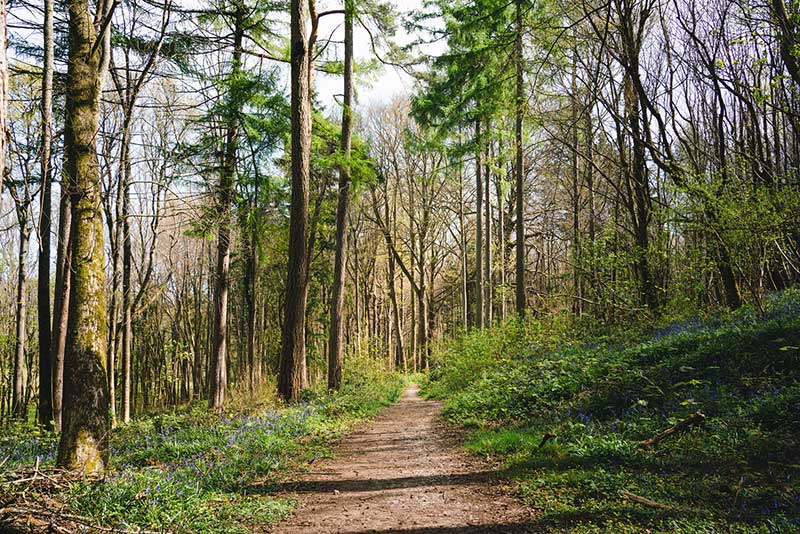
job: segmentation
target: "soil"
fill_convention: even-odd
[[[336,449],[334,458],[313,464],[311,471],[281,485],[279,492],[300,502],[295,515],[274,527],[274,532],[284,534],[381,533],[414,534],[496,533],[534,532],[532,512],[510,497],[496,473],[491,467],[467,455],[460,447],[457,434],[440,419],[441,403],[420,399],[417,386],[411,386],[404,393],[400,401],[377,416],[375,420],[343,439]]]

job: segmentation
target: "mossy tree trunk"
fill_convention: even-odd
[[[67,74],[64,146],[64,172],[71,203],[71,288],[65,350],[62,430],[57,462],[60,467],[90,476],[103,476],[108,459],[109,397],[106,369],[106,308],[103,234],[100,178],[96,148],[99,102],[107,62],[110,3],[100,2],[96,16],[92,16],[88,0],[68,0],[68,21],[69,65]]]

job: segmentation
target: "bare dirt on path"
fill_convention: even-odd
[[[416,385],[406,390],[398,403],[379,414],[374,421],[344,438],[335,451],[335,458],[314,465],[311,471],[281,485],[280,492],[300,501],[295,516],[274,526],[274,532],[284,534],[396,533],[401,534],[520,533],[533,531],[531,512],[506,494],[501,488],[496,473],[461,450],[453,433],[440,421],[440,403],[420,399]]]

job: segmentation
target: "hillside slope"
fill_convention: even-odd
[[[495,458],[505,466],[507,476],[517,480],[519,492],[526,502],[539,509],[541,526],[563,532],[800,532],[800,293],[788,291],[771,297],[761,315],[748,308],[727,316],[674,322],[661,328],[593,329],[572,325],[559,317],[530,321],[522,327],[510,323],[487,332],[470,334],[438,350],[425,395],[445,400],[445,416],[452,422],[473,428],[466,446],[476,454]],[[698,412],[706,419],[648,448],[638,444]]]

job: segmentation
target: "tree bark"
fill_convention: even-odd
[[[476,261],[475,265],[476,273],[476,286],[475,290],[476,304],[476,309],[475,316],[477,329],[483,329],[485,324],[484,295],[485,294],[483,256],[484,252],[483,237],[483,183],[482,170],[481,129],[480,120],[477,120],[475,127],[476,149],[475,157],[476,157],[475,167],[476,185]]]
[[[796,25],[787,11],[784,0],[771,0],[771,6],[772,14],[779,31],[780,53],[786,67],[794,83],[800,85],[800,66],[798,62],[796,49],[798,45],[797,30]]]
[[[343,360],[343,313],[345,282],[345,264],[348,248],[348,232],[351,180],[349,159],[351,155],[353,90],[353,38],[354,0],[345,0],[344,98],[342,116],[341,150],[344,161],[339,170],[340,175],[336,221],[336,246],[330,315],[328,370],[328,389],[339,390],[342,384]]]
[[[215,308],[213,332],[213,345],[209,375],[209,406],[220,411],[224,405],[228,381],[227,370],[227,355],[228,337],[227,333],[228,311],[228,296],[230,285],[230,264],[232,223],[231,218],[238,147],[238,130],[243,102],[237,79],[241,75],[245,16],[242,5],[237,4],[234,27],[232,64],[231,71],[232,87],[229,88],[230,98],[226,128],[225,150],[218,192],[218,203],[219,227],[217,245],[216,281],[214,298]]]
[[[580,226],[580,200],[579,131],[579,116],[577,86],[577,50],[573,48],[573,58],[571,74],[571,119],[570,123],[571,141],[571,164],[572,192],[571,196],[572,206],[572,233],[571,254],[573,281],[573,294],[572,311],[579,317],[583,314],[584,300],[583,296],[582,265]]]
[[[100,99],[110,44],[109,31],[99,36],[95,27],[108,27],[102,23],[111,15],[110,2],[101,2],[93,21],[88,0],[70,0],[67,4],[69,17],[69,65],[67,74],[64,152],[64,166],[72,207],[71,233],[72,255],[72,278],[65,354],[63,424],[57,462],[60,467],[90,476],[103,476],[108,461],[109,401],[106,366],[106,328],[104,255],[100,180],[96,144]]]
[[[121,186],[123,190],[121,218],[122,230],[122,339],[121,344],[123,393],[122,398],[122,421],[127,424],[131,418],[132,375],[131,377],[132,343],[133,332],[132,325],[132,286],[131,282],[132,260],[132,251],[130,221],[130,179],[131,171],[130,148],[130,121],[128,117],[123,127],[122,158],[121,165],[123,169]],[[109,371],[109,375],[113,377],[113,371]]]
[[[6,173],[5,168],[5,158],[8,148],[8,126],[7,122],[9,81],[7,47],[8,43],[7,20],[7,5],[6,0],[0,0],[0,196],[3,192],[4,178]]]
[[[28,208],[28,201],[17,207],[17,211],[19,226],[19,241],[15,319],[16,330],[12,408],[12,417],[23,420],[27,418],[26,390],[27,376],[25,357],[27,308],[26,273],[26,263],[29,246],[31,229],[29,225],[27,212]]]
[[[53,316],[53,324],[51,340],[51,359],[53,363],[53,407],[54,431],[61,432],[62,421],[64,361],[71,280],[71,245],[70,241],[71,229],[71,210],[69,193],[63,183],[59,209],[59,223],[57,249],[56,272],[54,291]]]
[[[515,280],[516,312],[519,318],[524,318],[526,310],[525,262],[524,203],[523,134],[524,91],[523,52],[523,33],[522,0],[516,0],[516,31],[515,54],[516,76],[515,113],[515,205],[516,219],[515,223],[516,237],[516,271]]]
[[[53,413],[53,360],[51,350],[50,274],[52,211],[52,178],[51,161],[53,96],[54,52],[54,0],[44,0],[44,16],[43,31],[44,51],[42,75],[41,123],[42,133],[40,161],[40,168],[42,185],[40,211],[39,234],[40,245],[39,252],[37,294],[39,356],[39,397],[38,418],[39,424],[48,429],[52,429]]]
[[[461,297],[462,311],[461,318],[464,329],[469,328],[469,315],[468,311],[469,307],[468,290],[468,262],[465,208],[463,167],[460,163],[458,168],[459,194],[459,217],[460,240],[461,291]]]
[[[256,354],[256,322],[257,318],[256,287],[258,272],[258,230],[254,228],[249,237],[249,242],[245,244],[245,269],[243,282],[244,286],[244,298],[247,311],[247,327],[246,338],[247,361],[249,369],[249,388],[253,392],[261,376],[260,361]]]
[[[484,319],[486,326],[491,327],[493,320],[493,278],[492,257],[493,253],[492,240],[493,233],[492,228],[491,180],[490,157],[491,139],[488,145],[485,162],[484,190],[485,226],[486,224],[485,237],[484,266],[485,275],[484,288],[485,290],[484,303],[485,308]]]
[[[281,360],[278,393],[285,399],[297,399],[302,388],[302,372],[305,359],[305,319],[307,298],[305,273],[307,268],[306,247],[308,236],[308,214],[310,167],[311,119],[309,65],[309,44],[306,38],[307,24],[307,0],[291,0],[290,6],[291,28],[291,163],[292,185],[290,216],[288,269],[286,296],[286,307],[281,346]]]

